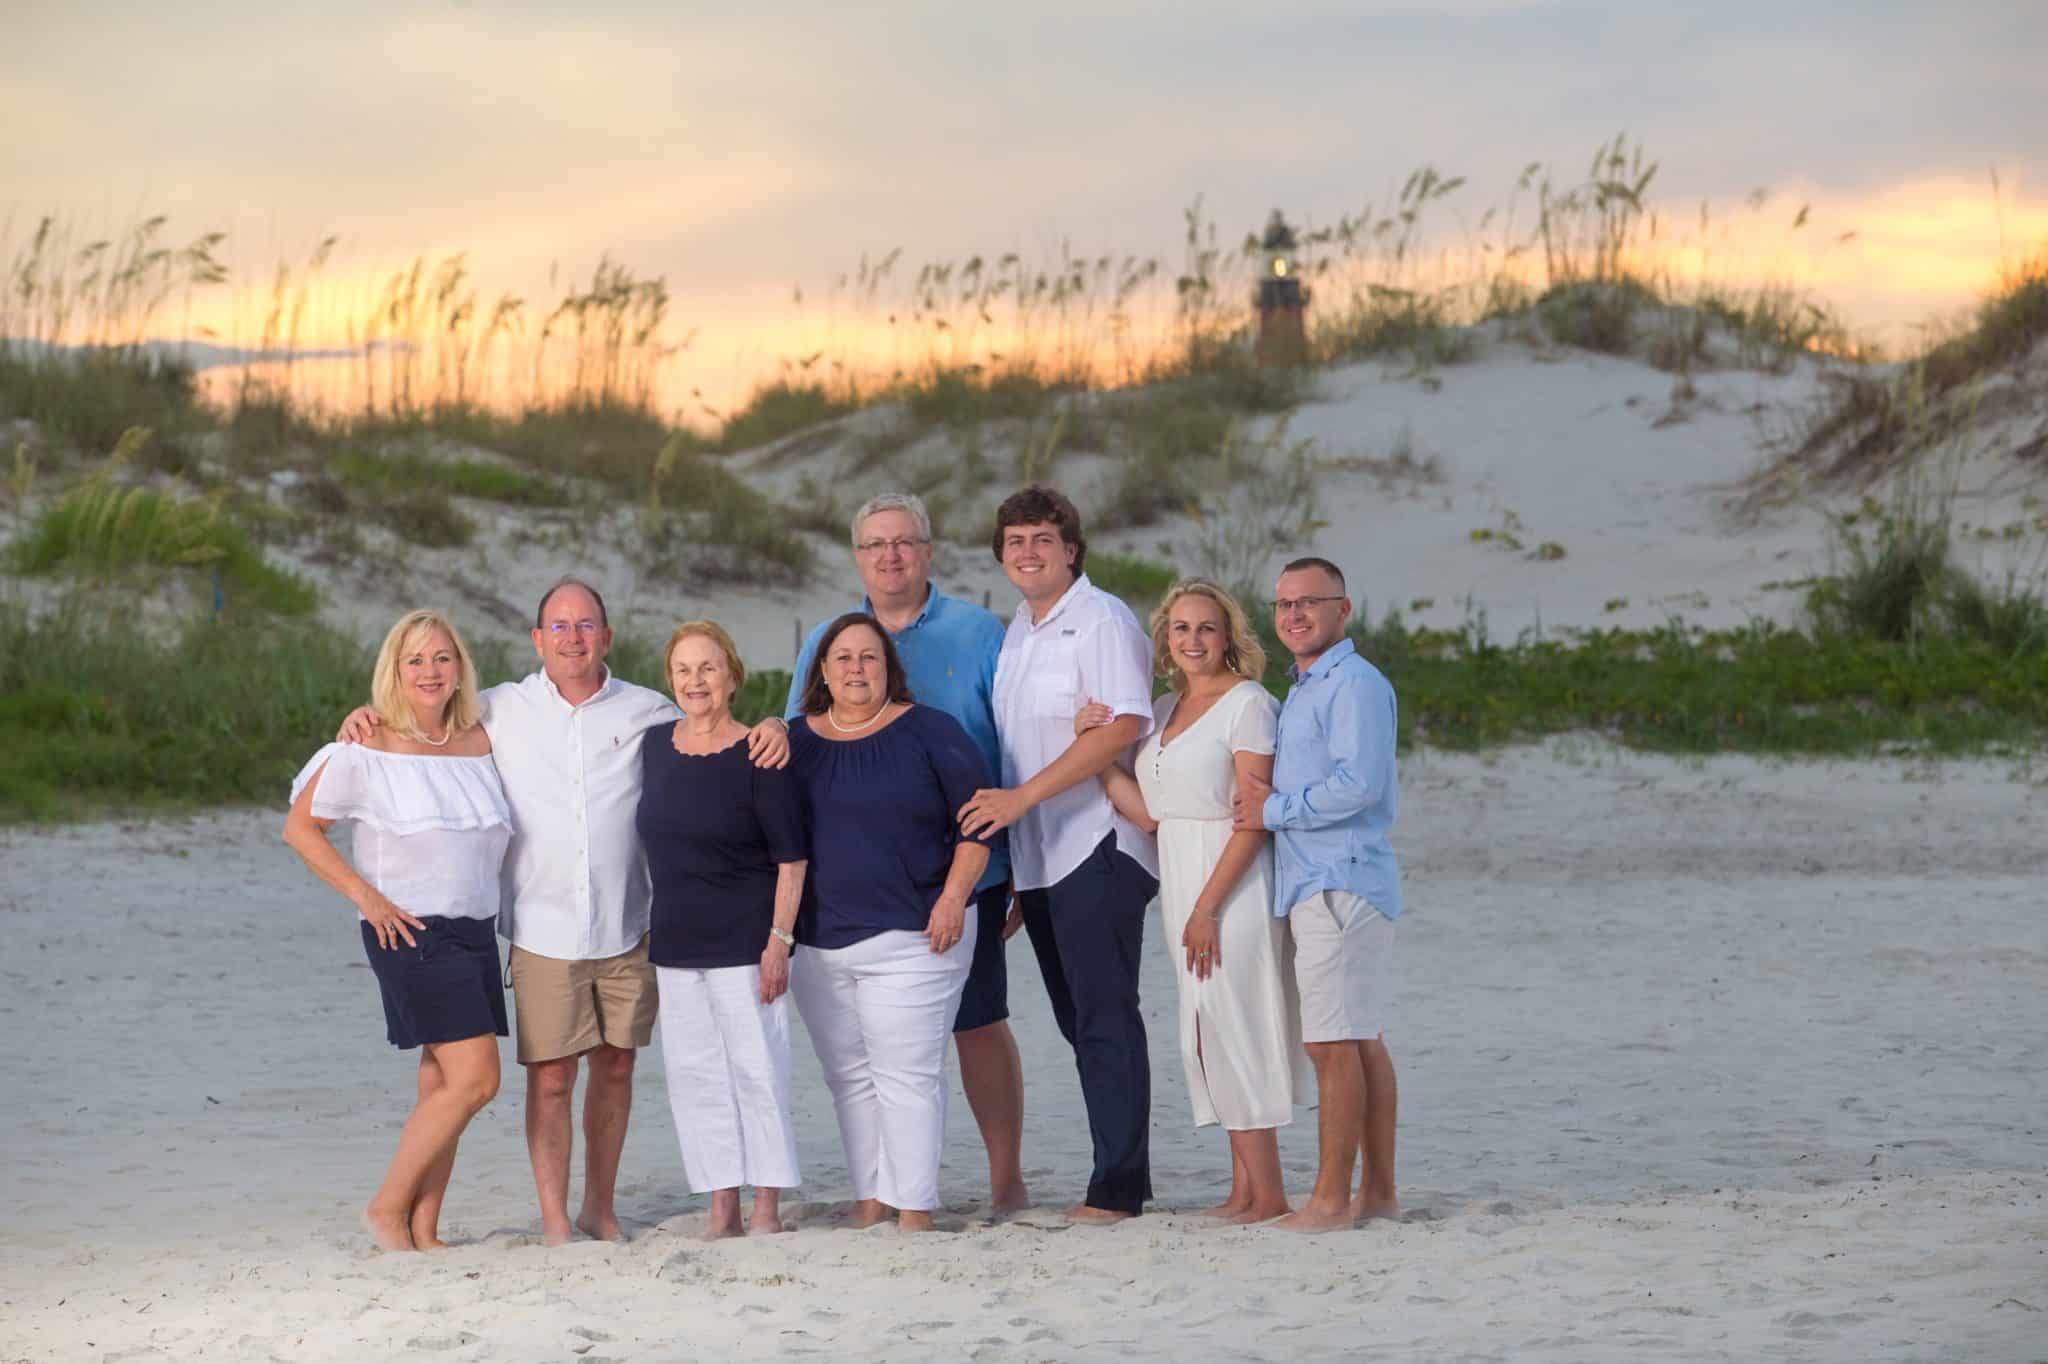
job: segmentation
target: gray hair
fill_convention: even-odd
[[[851,522],[851,542],[857,546],[860,541],[861,528],[866,519],[885,511],[902,511],[910,515],[917,525],[920,538],[928,542],[933,538],[930,517],[921,498],[911,493],[886,492],[873,496],[854,513]]]

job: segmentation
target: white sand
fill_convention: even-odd
[[[1157,1212],[1121,1228],[1067,1229],[1047,1210],[992,1228],[975,1215],[987,1178],[964,1103],[949,1122],[946,1236],[833,1230],[830,1201],[846,1195],[828,1100],[801,1034],[795,1100],[807,1186],[796,1235],[701,1246],[653,1054],[647,1058],[621,1186],[631,1243],[539,1247],[515,1072],[462,1149],[443,1230],[459,1245],[435,1257],[372,1254],[355,1225],[407,1107],[411,1062],[389,1050],[350,914],[276,842],[277,812],[0,834],[5,1203],[0,1229],[0,1359],[643,1360],[812,1354],[839,1359],[1401,1359],[2024,1360],[2048,1357],[2048,1136],[2039,1081],[2048,1060],[2045,772],[2011,764],[1677,762],[1566,740],[1489,759],[1411,754],[1399,835],[1412,908],[1400,937],[1398,1022],[1388,1035],[1402,1079],[1401,1182],[1412,1220],[1307,1240],[1259,1229],[1211,1230],[1176,1212],[1214,1200],[1228,1172],[1221,1135],[1192,1131],[1173,1041],[1172,984],[1154,921],[1145,984],[1154,1060]],[[1012,944],[1013,1008],[1028,1068],[1027,1171],[1048,1210],[1078,1195],[1089,1166],[1077,1086],[1023,944]],[[1282,1136],[1291,1190],[1305,1192],[1313,1161],[1312,1111]]]

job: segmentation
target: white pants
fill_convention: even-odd
[[[1362,897],[1339,889],[1314,893],[1293,908],[1289,916],[1304,1044],[1382,1038],[1390,987],[1390,959],[1396,925]]]
[[[971,904],[961,940],[943,955],[934,955],[922,933],[889,930],[842,949],[802,948],[792,960],[791,992],[811,1037],[835,1105],[855,1199],[876,1199],[899,1210],[928,1211],[936,1208],[946,1100],[945,1063],[952,1025],[972,960],[978,925]]]
[[[790,1062],[786,995],[767,1005],[760,1004],[758,965],[707,969],[656,967],[666,1085],[687,1179],[693,1192],[733,1189],[743,1185],[781,1189],[801,1184],[789,1105]]]

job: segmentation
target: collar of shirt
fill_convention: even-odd
[[[936,585],[928,581],[925,599],[916,617],[900,631],[893,631],[891,635],[900,635],[916,629],[923,625],[938,607],[942,595]],[[860,609],[879,620],[873,608],[871,599],[864,595]]]
[[[563,705],[573,710],[605,699],[615,691],[618,685],[617,680],[606,666],[603,681],[595,692],[582,703],[572,703],[563,697],[553,680],[542,669],[539,675],[548,693]]]
[[[1031,620],[1029,600],[1020,602],[1016,613],[1023,618],[1027,629],[1035,631],[1048,626],[1062,614],[1077,595],[1092,587],[1085,573],[1078,574],[1069,588],[1053,605],[1042,619]]]
[[[1352,641],[1347,637],[1340,640],[1324,652],[1305,672],[1296,665],[1291,665],[1286,672],[1291,682],[1299,683],[1306,678],[1324,675],[1345,657],[1357,654]]]

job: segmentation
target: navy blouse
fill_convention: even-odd
[[[769,940],[779,863],[805,860],[806,844],[799,791],[789,771],[757,768],[749,759],[745,740],[710,755],[683,755],[673,747],[671,722],[645,730],[642,739],[643,790],[635,818],[653,882],[649,961],[660,966],[706,969],[757,964]]]
[[[791,726],[791,769],[797,776],[812,855],[795,936],[803,945],[843,948],[889,930],[923,931],[946,880],[961,837],[955,813],[979,789],[994,785],[984,756],[956,719],[934,707],[915,705],[882,729],[865,737],[843,741],[821,738],[803,720]]]

